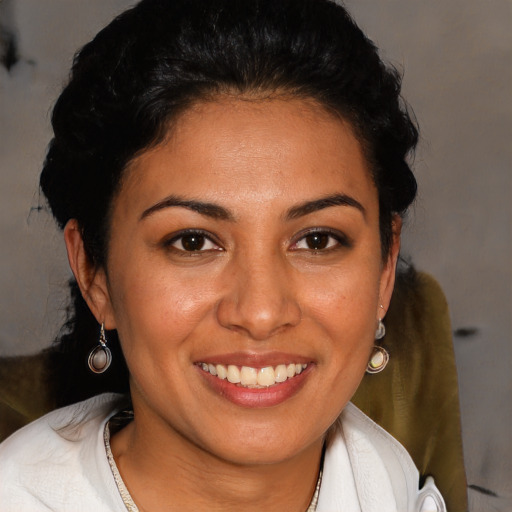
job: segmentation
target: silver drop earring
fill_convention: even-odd
[[[366,372],[370,374],[374,374],[379,373],[384,370],[389,360],[389,354],[386,349],[378,345],[374,345],[367,367]],[[375,334],[375,339],[378,340],[382,339],[386,335],[386,330],[382,319],[379,319],[377,328]]]
[[[100,374],[105,372],[110,367],[112,360],[112,355],[110,350],[107,346],[107,341],[105,333],[104,324],[102,323],[100,327],[100,332],[98,345],[89,352],[88,363],[89,368],[93,373]]]
[[[375,333],[375,339],[378,340],[382,339],[385,335],[386,334],[386,330],[383,322],[382,319],[379,319],[378,326]]]

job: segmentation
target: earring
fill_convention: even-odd
[[[109,367],[112,361],[112,355],[110,350],[107,346],[107,340],[105,334],[104,324],[102,322],[100,329],[99,344],[89,352],[88,363],[89,368],[93,373],[100,374],[105,372]]]
[[[375,339],[378,340],[382,339],[385,335],[386,334],[386,330],[383,322],[382,319],[379,319],[378,324],[378,326],[375,333]]]
[[[372,354],[368,363],[366,371],[367,373],[372,374],[378,373],[384,370],[389,360],[389,353],[382,346],[375,345],[373,348]],[[378,340],[382,339],[386,335],[386,330],[382,319],[379,319],[377,328],[375,334],[375,339]],[[381,306],[382,310],[384,308]]]
[[[386,349],[380,346],[375,345],[373,348],[372,354],[367,365],[366,373],[373,374],[379,373],[384,370],[389,360],[389,354]]]

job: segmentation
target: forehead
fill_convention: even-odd
[[[326,195],[335,192],[362,194],[370,192],[376,197],[368,165],[361,146],[350,124],[311,100],[292,98],[258,99],[236,98],[222,98],[215,101],[197,103],[183,113],[170,129],[164,141],[138,156],[128,167],[120,195],[130,194],[132,206],[137,197],[146,204],[168,193],[195,196],[212,200],[274,201],[284,197],[291,202],[303,200],[307,194]]]

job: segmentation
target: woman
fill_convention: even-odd
[[[444,510],[444,501],[430,479],[420,492],[418,473],[405,449],[348,402],[365,372],[383,369],[388,355],[376,344],[385,332],[383,321],[391,297],[400,242],[401,216],[415,197],[416,184],[405,158],[416,144],[417,132],[401,102],[398,75],[382,64],[375,48],[341,7],[325,0],[145,0],[116,19],[76,56],[70,81],[57,102],[53,116],[54,134],[41,177],[41,187],[64,236],[74,277],[75,317],[59,344],[63,372],[72,376],[61,389],[61,403],[93,398],[54,412],[15,434],[0,447],[2,468],[1,510],[288,510],[411,511]],[[87,366],[89,377],[79,374]]]

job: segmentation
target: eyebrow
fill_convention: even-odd
[[[232,213],[225,208],[216,204],[200,201],[186,199],[175,195],[171,195],[160,201],[147,209],[140,215],[140,221],[160,210],[172,207],[180,207],[185,208],[214,219],[221,220],[234,221],[235,219]],[[366,219],[366,211],[362,204],[355,199],[345,194],[336,194],[333,195],[302,203],[289,209],[285,215],[285,220],[293,220],[323,209],[336,206],[346,206],[355,208],[361,212]]]
[[[156,212],[171,207],[180,207],[188,209],[209,217],[219,220],[235,221],[233,215],[226,209],[216,204],[205,202],[185,199],[175,195],[171,195],[159,202],[144,211],[140,217],[140,221]]]
[[[308,201],[293,207],[288,210],[285,217],[288,220],[293,220],[323,209],[336,206],[346,206],[355,208],[360,211],[366,220],[366,211],[362,204],[352,197],[344,194],[335,194],[311,201]]]

